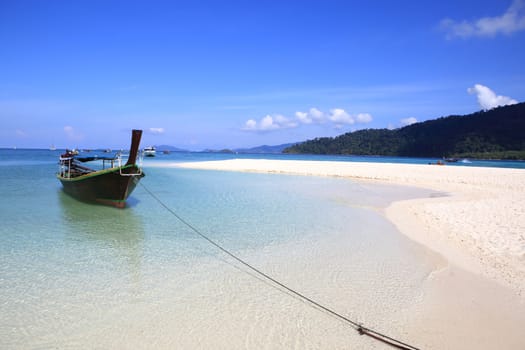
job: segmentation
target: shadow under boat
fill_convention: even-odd
[[[135,282],[140,282],[141,277],[145,232],[141,219],[134,210],[122,210],[84,203],[75,199],[59,190],[57,199],[61,209],[62,221],[67,233],[64,239],[74,241],[76,245],[80,245],[86,249],[92,250],[100,248],[100,253],[94,253],[102,255],[109,253],[122,265],[127,266],[130,275]]]

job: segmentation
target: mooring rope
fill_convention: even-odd
[[[151,197],[155,199],[157,202],[182,223],[189,228],[196,234],[224,253],[262,277],[312,305],[347,323],[361,335],[365,335],[399,349],[406,350],[421,350],[418,348],[413,346],[369,328],[368,328],[357,322],[352,320],[341,314],[319,303],[279,281],[262,271],[240,258],[201,232],[194,226],[179,215],[150,190],[142,183],[139,183]]]

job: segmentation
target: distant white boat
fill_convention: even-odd
[[[156,154],[156,150],[154,146],[148,146],[150,147],[145,147],[143,150],[143,156],[146,157],[154,157]]]
[[[49,148],[49,150],[54,151],[56,150],[56,148],[54,144],[52,144]]]

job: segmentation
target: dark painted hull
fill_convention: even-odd
[[[126,200],[135,188],[139,181],[144,175],[141,170],[135,165],[119,167],[94,172],[80,176],[69,178],[63,177],[59,175],[56,177],[62,182],[64,192],[82,201],[99,203],[122,208],[126,206]]]

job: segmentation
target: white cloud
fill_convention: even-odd
[[[483,85],[479,84],[475,84],[474,87],[468,88],[467,90],[469,94],[476,94],[479,105],[484,109],[487,110],[500,106],[511,105],[519,102],[509,97],[498,95],[493,91],[489,88]]]
[[[251,119],[247,120],[243,129],[246,130],[256,130],[257,128],[257,122],[255,120]]]
[[[248,120],[242,130],[251,131],[268,131],[280,129],[291,128],[297,127],[298,123],[285,117],[281,115],[267,115],[258,122],[253,119]]]
[[[270,130],[277,129],[279,128],[278,124],[274,123],[274,119],[272,116],[268,115],[267,115],[263,118],[262,118],[259,124],[259,129],[262,130]]]
[[[324,121],[325,116],[323,112],[314,107],[315,108],[310,108],[309,113],[313,120],[317,122],[321,122]]]
[[[360,123],[367,123],[371,122],[373,118],[372,117],[369,113],[359,113],[356,117],[356,121]]]
[[[333,122],[338,126],[342,126],[343,124],[350,125],[354,124],[355,122],[354,118],[347,113],[344,109],[336,108],[330,110],[329,120]]]
[[[299,111],[295,112],[295,118],[289,118],[279,114],[273,115],[268,115],[264,117],[259,121],[252,119],[246,120],[244,127],[242,129],[246,131],[266,131],[291,128],[295,128],[302,124],[306,125],[315,124],[331,123],[337,128],[341,128],[345,125],[352,125],[356,123],[368,123],[372,121],[372,116],[368,113],[360,113],[356,115],[351,115],[341,108],[335,108],[330,110],[329,113],[325,113],[315,107],[311,107],[308,112]]]
[[[299,123],[306,124],[311,124],[313,123],[320,124],[328,122],[331,122],[335,124],[339,127],[343,125],[351,125],[355,123],[368,123],[372,121],[372,116],[368,113],[360,113],[356,115],[352,115],[348,113],[343,109],[339,108],[330,109],[329,113],[325,113],[314,107],[307,112],[296,112],[295,115]]]
[[[280,128],[293,128],[298,126],[298,124],[296,121],[288,119],[287,117],[280,115],[275,115],[274,118],[275,121]]]
[[[401,119],[401,124],[404,126],[410,125],[418,122],[416,118],[414,117],[407,117],[409,118],[405,118]]]
[[[317,108],[313,107],[307,112],[296,112],[295,114],[300,123],[306,124],[319,123],[324,123],[326,120],[325,114]]]
[[[154,134],[163,134],[165,132],[164,128],[156,127],[152,127],[148,129],[149,133]]]
[[[313,121],[309,114],[305,112],[301,112],[299,111],[295,113],[296,118],[302,123],[305,124],[311,124]]]
[[[476,37],[492,37],[501,34],[510,34],[518,31],[525,30],[525,4],[524,0],[515,0],[503,15],[492,17],[485,17],[470,21],[457,21],[450,19],[445,19],[441,21],[441,28],[447,32],[447,37],[450,38],[458,37],[463,38]]]

